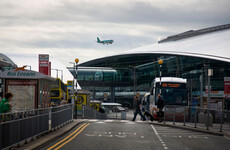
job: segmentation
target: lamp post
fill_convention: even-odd
[[[212,75],[213,77],[213,69],[208,69],[208,94],[207,103],[208,107],[207,116],[208,117],[207,122],[207,131],[209,128],[209,123],[210,109],[210,79]]]
[[[61,79],[63,82],[63,70],[56,69],[59,71],[61,71]]]
[[[56,78],[58,78],[58,69],[50,69],[52,70],[56,70]]]
[[[136,67],[134,66],[129,66],[129,68],[132,68],[134,72],[133,86],[133,93],[134,97],[136,96]],[[135,106],[135,98],[134,98],[133,99],[133,110]]]
[[[74,74],[73,76],[72,89],[72,97],[71,95],[72,99],[71,103],[74,105],[74,83],[75,79]],[[73,74],[75,73],[76,75],[75,67],[75,63],[73,62],[68,62],[72,64],[73,64]]]
[[[161,89],[162,85],[161,87],[161,81],[162,73],[161,69],[163,62],[163,60],[162,59],[158,60],[158,62],[160,66],[159,70],[160,68],[160,95],[161,93]]]
[[[56,77],[57,79],[58,77],[58,71],[61,71],[61,79],[63,82],[63,70],[57,69],[50,69],[52,70],[56,70],[56,74],[57,72]]]
[[[75,69],[74,67],[75,71],[76,75],[75,74],[76,86],[76,99],[77,97],[77,72],[79,59],[77,57],[75,60],[76,65],[75,63]],[[77,106],[76,104],[75,107],[76,118],[77,120]],[[76,103],[77,104],[77,100]],[[74,86],[74,85],[73,84],[73,86]]]

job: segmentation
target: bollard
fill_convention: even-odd
[[[164,117],[164,125],[166,123],[165,120],[166,111],[166,107],[165,106]]]
[[[220,128],[220,132],[222,132],[222,128],[223,120],[223,111],[221,111],[221,119]]]
[[[195,128],[197,128],[197,112],[198,110],[197,109],[199,108],[195,108]]]
[[[184,122],[183,126],[185,126],[186,118],[186,106],[184,106]]]
[[[173,119],[173,125],[175,125],[175,116],[176,110],[176,106],[174,104],[174,108]]]
[[[207,113],[207,120],[206,118],[207,124],[207,130],[209,130],[209,116],[210,110],[208,108]]]
[[[51,126],[51,114],[52,108],[49,108],[49,130],[50,132],[52,127]]]
[[[82,110],[83,108],[82,112],[82,116],[84,119],[84,114],[85,106],[83,104]]]
[[[116,118],[117,120],[117,110],[115,106]]]

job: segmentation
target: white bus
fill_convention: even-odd
[[[162,77],[161,80],[161,95],[163,99],[165,105],[179,105],[184,106],[188,104],[187,95],[187,87],[186,89],[187,80],[182,78],[170,77]],[[152,84],[151,90],[150,93],[150,110],[151,114],[153,114],[155,118],[158,118],[157,115],[158,110],[157,105],[158,99],[157,97],[159,93],[160,95],[160,78],[155,78]],[[176,115],[177,119],[181,120],[183,116],[184,109],[183,108],[179,109],[177,107],[176,111]],[[167,114],[166,119],[169,118],[171,118],[172,115],[169,113],[175,113],[169,108],[167,108]]]

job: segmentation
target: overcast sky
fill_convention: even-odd
[[[0,52],[6,54],[27,54],[48,53],[62,62],[65,66],[72,66],[68,63],[77,57],[83,62],[100,57],[115,54],[124,51],[143,46],[157,42],[160,38],[193,29],[197,29],[230,23],[230,0],[0,0]],[[96,43],[96,37],[103,39],[113,39],[115,42],[111,45],[103,45]]]

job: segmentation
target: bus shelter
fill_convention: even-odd
[[[80,89],[79,91],[78,89],[76,93],[75,91],[75,105],[74,103],[75,107],[75,113],[77,110],[77,115],[81,115],[82,113],[83,104],[85,106],[89,106],[90,108],[90,94],[92,93],[86,90]],[[77,97],[76,95],[77,93]]]
[[[10,70],[4,71],[0,73],[0,77],[3,81],[3,93],[10,92],[14,95],[11,102],[12,108],[13,111],[30,110],[30,109],[43,108],[48,107],[50,103],[50,95],[51,91],[50,88],[51,82],[56,80],[56,79],[38,72],[30,70],[20,69],[13,69],[15,70]]]

